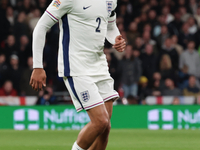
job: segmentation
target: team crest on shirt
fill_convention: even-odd
[[[57,8],[58,9],[59,8],[61,3],[60,0],[55,0],[53,4],[53,6]]]
[[[85,102],[89,101],[90,98],[88,90],[87,91],[81,92],[81,96],[83,101]]]
[[[111,15],[113,2],[111,1],[106,1],[107,7],[107,9],[109,16]]]

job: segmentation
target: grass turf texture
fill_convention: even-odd
[[[118,130],[114,129],[111,132],[108,146],[106,150],[200,150],[200,130],[174,130],[166,131],[162,130],[152,131],[149,130],[123,129]],[[50,130],[46,131],[42,130],[36,131],[24,131],[4,130],[0,130],[0,150],[71,150],[71,147],[76,138],[79,131],[74,131],[70,130],[68,131],[64,130],[58,131],[52,131]]]

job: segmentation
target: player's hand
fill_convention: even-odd
[[[34,90],[38,91],[39,90],[37,89],[42,90],[43,87],[46,87],[46,73],[43,68],[35,68],[32,73],[30,81],[30,84]]]
[[[113,45],[113,49],[114,48],[119,52],[123,52],[125,50],[126,44],[125,39],[122,38],[122,35],[118,35],[120,36],[117,36],[115,40],[115,44]]]

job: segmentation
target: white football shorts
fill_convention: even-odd
[[[64,77],[64,82],[70,94],[74,105],[77,111],[78,112],[84,109],[84,110],[88,110],[97,106],[104,104],[104,102],[111,100],[117,100],[119,97],[118,93],[114,90],[114,81],[110,76],[110,75],[100,75],[98,76],[80,76],[68,77]]]

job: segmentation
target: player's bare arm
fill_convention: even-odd
[[[37,90],[42,90],[43,87],[46,87],[46,73],[43,68],[35,68],[32,73],[30,81],[30,84],[34,90],[39,91]]]
[[[115,40],[115,44],[113,45],[113,49],[114,48],[119,52],[123,52],[125,50],[126,44],[125,39],[122,38],[122,35],[118,35],[120,36],[117,36]]]

